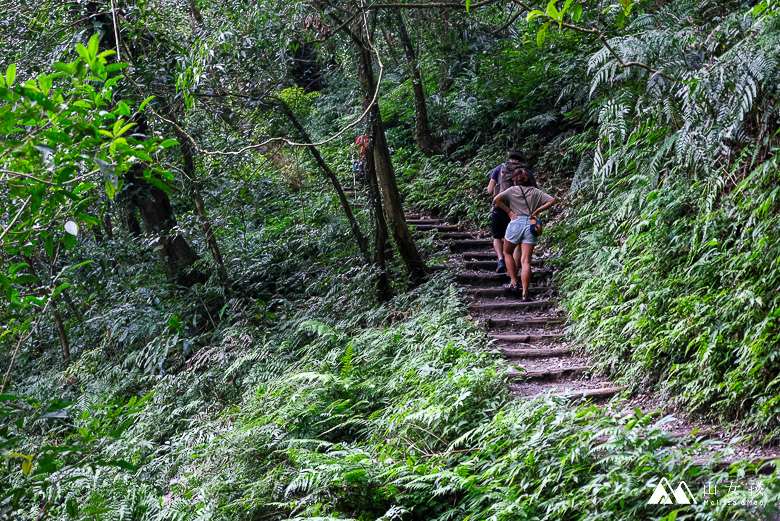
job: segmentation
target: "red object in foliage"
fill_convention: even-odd
[[[358,149],[360,158],[365,158],[366,154],[367,142],[367,136],[361,135],[356,139],[355,145]]]

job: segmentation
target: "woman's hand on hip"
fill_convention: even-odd
[[[511,220],[513,220],[517,219],[518,216],[512,211],[511,210],[508,212],[508,216],[509,214]]]

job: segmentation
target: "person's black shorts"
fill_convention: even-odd
[[[511,220],[508,214],[501,209],[496,207],[494,207],[491,214],[491,223],[492,235],[494,239],[503,239],[507,228]]]

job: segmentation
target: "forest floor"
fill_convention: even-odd
[[[780,459],[780,447],[761,444],[749,438],[729,443],[738,434],[722,426],[701,423],[679,411],[669,408],[661,397],[653,394],[633,395],[623,392],[625,388],[595,371],[584,347],[573,342],[565,333],[568,318],[565,309],[559,306],[561,295],[557,287],[554,251],[551,247],[538,246],[532,261],[532,279],[529,289],[533,302],[520,302],[521,292],[507,293],[501,286],[509,281],[508,274],[496,274],[497,259],[489,232],[482,230],[465,231],[461,226],[418,214],[407,214],[407,222],[419,232],[435,233],[449,245],[449,268],[455,269],[462,296],[469,304],[470,318],[484,329],[490,342],[485,349],[497,349],[502,353],[511,381],[510,386],[519,400],[551,395],[570,401],[573,407],[584,401],[591,401],[617,415],[629,415],[637,409],[644,415],[653,413],[658,420],[651,426],[665,433],[680,446],[695,441],[702,444],[694,465],[724,470],[737,461],[751,461],[765,473],[771,473],[775,466],[764,462]]]

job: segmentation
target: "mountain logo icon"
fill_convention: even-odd
[[[653,493],[648,503],[650,505],[663,504],[661,505],[672,504],[688,505],[692,503],[697,504],[696,499],[685,482],[681,481],[677,488],[673,489],[671,484],[668,479],[662,478]]]

